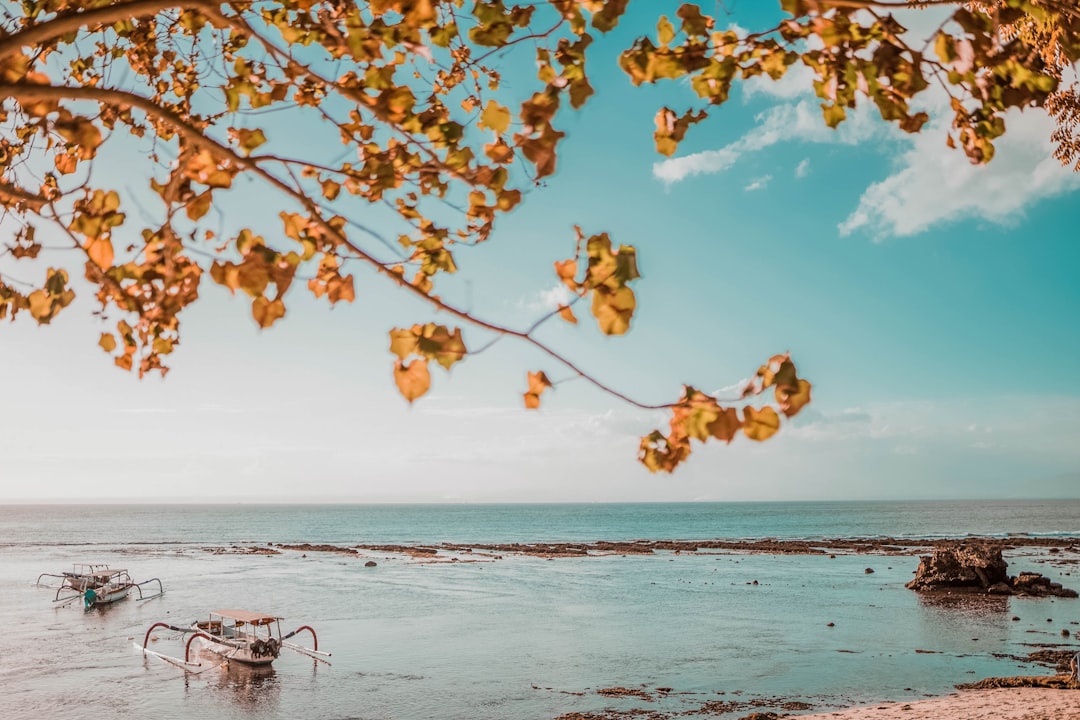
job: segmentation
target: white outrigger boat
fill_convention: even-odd
[[[56,589],[56,594],[53,602],[65,605],[82,598],[86,610],[99,605],[107,605],[127,597],[133,588],[139,593],[139,600],[147,600],[164,595],[164,590],[161,582],[157,577],[136,584],[126,569],[114,569],[105,564],[89,564],[75,563],[71,572],[64,572],[60,575],[47,573],[40,574],[36,582],[38,586],[54,587],[41,582],[43,578],[54,578],[60,581]],[[155,582],[158,586],[158,592],[151,595],[144,595],[142,586]]]
[[[202,662],[193,661],[193,644],[198,641],[196,651],[203,651],[214,655],[222,660],[217,665],[234,662],[253,667],[268,667],[280,654],[282,647],[323,662],[331,653],[319,651],[317,637],[313,628],[305,625],[283,636],[280,624],[282,618],[272,614],[236,609],[210,610],[208,620],[194,622],[187,628],[173,626],[163,622],[157,622],[148,629],[141,647],[142,651],[184,668],[202,667]],[[160,627],[191,636],[186,640],[183,660],[147,649],[153,630]],[[304,631],[310,632],[313,639],[313,647],[309,648],[290,642],[289,639]]]

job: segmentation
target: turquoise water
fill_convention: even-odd
[[[421,563],[401,554],[378,554],[372,569],[362,559],[327,553],[264,555],[214,554],[213,548],[279,543],[487,543],[662,539],[1021,535],[1080,538],[1080,501],[966,503],[800,503],[490,506],[11,506],[0,508],[0,688],[0,718],[327,718],[454,718],[547,720],[569,712],[640,708],[669,715],[697,710],[708,701],[802,700],[820,710],[855,703],[949,693],[953,685],[986,676],[1049,672],[1011,658],[1046,644],[1070,644],[1059,631],[1080,629],[1080,600],[999,598],[975,609],[932,602],[902,587],[919,562],[914,555],[804,556],[657,553],[651,556],[568,558],[461,556],[460,562]],[[309,623],[332,655],[330,666],[293,654],[283,655],[266,676],[219,668],[192,676],[132,648],[154,621],[184,624],[219,607],[242,607],[280,614],[288,630]],[[91,560],[129,569],[136,580],[161,577],[167,595],[144,603],[129,600],[100,611],[51,607],[52,592],[31,586],[37,575]],[[1080,552],[1019,549],[1006,554],[1012,573],[1030,568],[1080,589]],[[604,697],[595,691],[614,686],[644,689],[654,701]],[[164,631],[152,648],[182,655],[181,641]],[[741,717],[748,710],[697,717]]]

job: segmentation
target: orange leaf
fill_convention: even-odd
[[[540,395],[548,388],[553,385],[543,371],[535,372],[527,372],[528,391],[524,395],[524,401],[527,409],[537,409],[540,404]]]
[[[782,412],[788,417],[792,417],[811,401],[811,383],[803,379],[798,379],[796,388],[789,385],[777,386],[775,393],[776,398]]]
[[[103,269],[111,268],[114,257],[114,252],[110,239],[100,236],[88,241],[85,246],[86,251],[91,261]]]
[[[559,310],[559,314],[562,318],[568,322],[576,325],[578,321],[572,310],[569,306],[562,306]]]
[[[766,406],[759,410],[749,406],[744,409],[744,419],[743,432],[749,438],[756,441],[763,441],[768,439],[779,430],[780,421],[779,417],[773,408]]]
[[[284,316],[286,309],[282,300],[276,299],[273,301],[268,301],[264,296],[259,296],[252,302],[252,309],[253,317],[260,326],[264,328],[270,327],[274,322]]]
[[[529,391],[538,394],[542,393],[547,388],[552,387],[552,384],[544,372],[540,371],[535,373],[531,372],[527,373],[528,381]]]
[[[395,361],[394,378],[400,392],[410,404],[427,392],[430,386],[430,375],[427,365],[427,360],[423,358],[415,359],[410,363],[406,364],[399,360]]]
[[[65,153],[66,154],[58,154],[54,156],[54,162],[57,169],[61,174],[71,174],[75,172],[77,167],[78,162],[73,155]]]
[[[577,273],[577,262],[573,259],[563,261],[556,261],[554,265],[557,275],[568,288],[576,292],[578,287],[575,277]]]

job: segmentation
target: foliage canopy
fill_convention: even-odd
[[[618,336],[629,329],[637,304],[633,286],[639,277],[635,248],[578,229],[573,254],[553,268],[574,299],[525,330],[501,326],[442,300],[435,284],[457,268],[459,248],[487,242],[498,218],[521,204],[524,190],[556,171],[563,112],[582,107],[594,92],[588,73],[589,44],[627,18],[630,0],[567,0],[514,4],[498,0],[27,0],[5,7],[0,26],[0,200],[9,237],[2,252],[16,260],[45,265],[41,281],[30,284],[0,273],[0,319],[24,314],[46,324],[74,300],[70,274],[83,273],[110,328],[99,344],[125,370],[166,373],[165,359],[180,341],[180,313],[198,298],[203,277],[249,297],[253,319],[266,328],[285,316],[289,288],[306,276],[308,291],[332,304],[356,298],[350,263],[361,263],[462,325],[451,327],[427,321],[389,331],[395,382],[410,403],[428,392],[432,362],[448,370],[469,354],[463,328],[480,328],[537,346],[552,363],[639,407],[669,409],[671,428],[644,436],[638,457],[651,470],[671,471],[691,454],[691,440],[767,439],[810,401],[811,387],[786,354],[769,358],[737,398],[723,400],[688,386],[672,403],[645,404],[610,388],[533,335],[540,324],[557,317],[576,324],[576,304],[584,299],[601,332]],[[764,74],[777,80],[798,64],[810,69],[826,125],[836,128],[859,102],[873,103],[883,119],[912,134],[930,119],[913,101],[934,84],[949,95],[953,116],[947,143],[978,163],[990,161],[1010,108],[1042,107],[1057,118],[1057,157],[1080,168],[1080,99],[1062,77],[1080,56],[1080,11],[1069,0],[928,0],[780,0],[783,18],[773,27],[746,33],[724,28],[695,4],[684,4],[621,53],[618,63],[634,85],[686,79],[698,100],[685,108],[659,108],[654,139],[658,152],[671,156],[691,128],[728,99],[734,83]],[[221,238],[206,221],[211,210],[225,204],[243,175],[274,191],[284,207],[271,230],[246,227]],[[498,63],[513,47],[536,53],[536,85],[511,102]],[[295,127],[332,128],[346,154],[314,145],[303,153],[273,134],[283,112]],[[143,196],[122,197],[111,174],[93,169],[133,152],[145,158]],[[924,47],[909,44],[895,10],[943,7],[941,24]],[[358,208],[378,208],[402,228],[394,244],[357,218]],[[526,373],[525,407],[536,408],[552,382],[543,370]],[[45,263],[63,249],[76,251],[77,262]],[[752,404],[771,387],[771,401]]]

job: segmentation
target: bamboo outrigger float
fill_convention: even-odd
[[[254,667],[268,667],[280,654],[282,648],[289,649],[322,662],[330,662],[322,658],[331,656],[330,652],[318,651],[318,642],[315,630],[306,624],[283,636],[280,624],[282,618],[272,614],[235,609],[210,610],[208,620],[194,622],[187,628],[178,627],[162,622],[155,623],[147,630],[141,650],[187,670],[204,666],[202,662],[193,660],[200,650],[217,656],[221,661],[215,667],[232,662]],[[147,649],[153,630],[160,627],[189,636],[185,642],[184,659],[173,657]],[[310,632],[313,639],[313,647],[309,648],[290,642],[289,639],[304,631]],[[192,644],[196,644],[194,654]]]
[[[35,582],[39,586],[54,587],[42,582],[42,578],[54,578],[60,580],[53,602],[63,606],[81,598],[87,610],[95,606],[110,604],[127,597],[132,589],[136,590],[141,601],[159,597],[165,593],[160,579],[154,578],[136,584],[126,569],[114,569],[105,564],[91,564],[75,563],[72,571],[60,574],[42,573]],[[155,582],[158,586],[158,592],[148,595],[143,594],[143,586]]]

